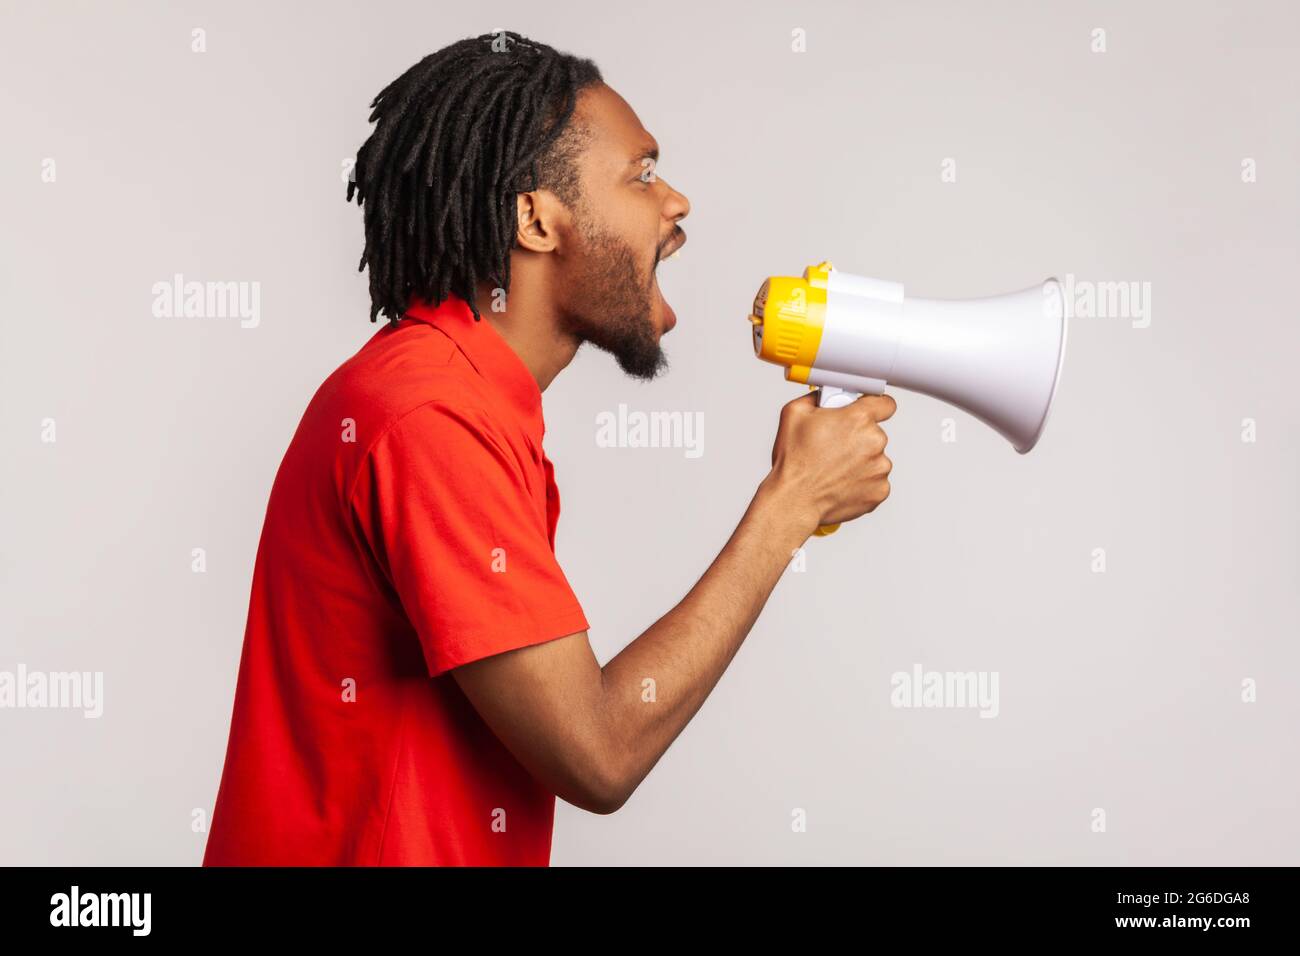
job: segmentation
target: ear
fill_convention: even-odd
[[[555,195],[545,188],[516,194],[516,244],[522,249],[534,252],[552,252],[559,246],[562,229],[568,224],[568,211]]]

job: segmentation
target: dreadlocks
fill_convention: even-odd
[[[476,286],[483,279],[508,290],[516,220],[516,193],[542,188],[551,189],[567,206],[577,209],[582,195],[574,162],[588,133],[571,119],[579,92],[603,79],[593,61],[574,57],[510,31],[499,31],[459,41],[427,56],[383,89],[371,103],[374,129],[358,152],[346,199],[364,207],[365,244],[358,271],[368,268],[372,323],[381,312],[395,324],[416,297],[438,305],[452,293],[466,300],[477,321]]]

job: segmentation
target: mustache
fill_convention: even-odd
[[[656,262],[661,261],[663,250],[674,243],[682,237],[683,231],[680,226],[676,226],[673,231],[658,247],[656,253]]]

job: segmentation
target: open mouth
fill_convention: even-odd
[[[666,332],[676,326],[676,317],[675,312],[665,299],[659,284],[656,271],[653,282],[653,290],[657,304],[664,317],[663,327],[663,331]]]
[[[656,260],[652,274],[653,282],[653,291],[658,305],[664,316],[664,333],[676,326],[676,314],[665,298],[660,287],[657,275],[660,264],[667,259],[676,258],[681,248],[686,243],[686,234],[679,227],[674,234],[674,238],[661,252]]]
[[[659,261],[668,258],[673,258],[685,243],[687,238],[685,232],[678,227],[675,231],[673,239],[664,248],[659,255]]]

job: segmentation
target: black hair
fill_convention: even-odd
[[[501,30],[456,42],[420,60],[382,90],[371,102],[373,130],[358,152],[346,196],[364,208],[365,245],[357,271],[368,269],[372,323],[380,312],[396,323],[416,297],[437,305],[453,293],[466,300],[477,321],[476,284],[485,279],[506,290],[510,281],[510,251],[515,243],[517,193],[547,187],[575,210],[582,199],[576,160],[589,132],[571,121],[579,92],[604,80],[593,61],[563,53],[511,31]]]

